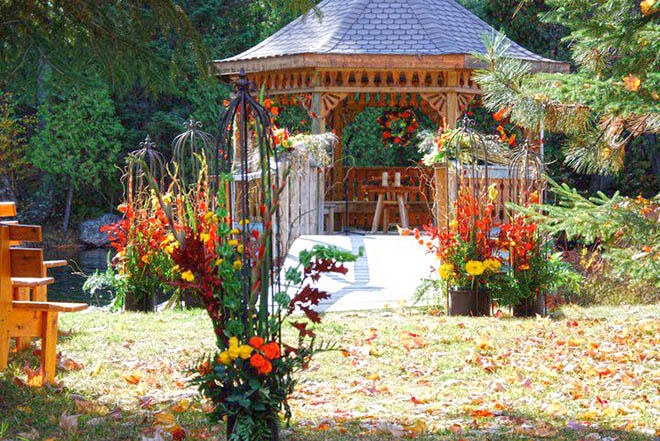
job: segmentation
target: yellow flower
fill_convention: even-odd
[[[209,241],[211,237],[210,234],[206,233],[201,233],[200,236],[200,240],[204,243],[208,242]]]
[[[245,359],[249,358],[251,356],[253,349],[251,346],[247,345],[241,345],[238,349],[240,358]]]
[[[238,240],[232,239],[227,242],[229,246],[230,246],[234,247],[238,245]]]
[[[237,346],[230,346],[230,347],[227,352],[233,361],[239,357],[239,347]]]
[[[478,276],[482,275],[485,270],[485,268],[482,262],[478,261],[470,261],[465,264],[465,268],[466,272],[472,276]]]
[[[490,200],[494,202],[497,198],[499,194],[499,192],[497,188],[497,184],[493,184],[489,186],[488,191],[488,196]]]
[[[449,263],[444,263],[446,264],[441,265],[438,270],[438,273],[442,279],[446,280],[450,278],[454,272],[454,268],[453,264]]]
[[[142,255],[141,261],[144,263],[149,263],[150,257],[148,254],[143,256]]]
[[[524,271],[525,270],[529,270],[530,268],[531,267],[527,264],[524,264],[520,266],[519,269]]]
[[[195,276],[189,269],[181,274],[181,278],[186,281],[191,282],[192,282],[195,280]]]
[[[243,253],[244,247],[242,244],[239,244],[237,247],[237,252],[239,253]]]
[[[240,233],[241,232],[237,229],[234,229],[230,230],[230,233],[234,235],[236,235]]]
[[[237,270],[243,269],[242,268],[243,264],[242,263],[240,260],[237,260],[233,262],[233,267]]]
[[[220,266],[224,261],[224,259],[220,258],[216,260],[215,264],[216,266]]]
[[[238,223],[241,225],[245,225],[249,224],[249,220],[247,219],[243,220],[242,220]]]
[[[640,7],[641,11],[645,16],[649,15],[654,12],[656,11],[653,7],[656,1],[657,0],[644,0],[640,2]]]
[[[171,255],[174,251],[175,248],[174,245],[170,245],[166,247],[165,248],[164,250],[166,254]]]
[[[165,205],[169,205],[171,203],[172,199],[171,195],[169,194],[167,194],[162,197],[162,200]]]
[[[210,220],[214,217],[215,213],[211,212],[207,212],[204,216],[204,220],[208,222]]]
[[[238,338],[236,337],[231,337],[229,340],[229,346],[230,348],[235,347],[237,348],[239,344]]]
[[[458,226],[458,222],[455,220],[453,221],[448,225],[452,228],[456,228]]]
[[[219,356],[219,360],[222,364],[227,365],[231,363],[231,358],[228,352],[227,351],[223,351]]]
[[[501,265],[500,261],[494,258],[490,258],[486,260],[483,262],[485,269],[492,272],[496,272],[500,270],[501,266]]]

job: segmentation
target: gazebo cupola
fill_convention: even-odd
[[[276,97],[283,105],[293,101],[293,97],[311,96],[312,132],[321,134],[329,125],[340,137],[344,127],[367,106],[386,107],[419,107],[439,125],[454,128],[461,111],[474,96],[480,94],[479,86],[472,80],[473,69],[481,67],[471,53],[485,53],[484,35],[496,33],[494,29],[453,0],[324,0],[318,6],[320,14],[312,12],[295,20],[256,46],[231,58],[215,61],[216,74],[228,80],[235,79],[242,68],[259,88],[264,86],[267,94]],[[542,57],[510,41],[510,56],[528,61],[538,71],[567,71],[567,64]],[[335,182],[343,176],[342,148],[339,144],[334,152],[335,162],[333,175]]]

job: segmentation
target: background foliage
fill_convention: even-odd
[[[142,0],[138,2],[91,2],[84,0],[72,0],[63,3],[63,10],[54,16],[37,1],[8,1],[0,6],[3,24],[0,28],[0,90],[4,92],[2,122],[15,121],[23,134],[15,136],[19,143],[0,142],[0,193],[14,187],[22,211],[37,222],[46,218],[61,219],[66,206],[68,188],[61,178],[72,176],[80,188],[73,193],[72,214],[74,221],[113,209],[121,196],[119,185],[107,185],[119,179],[119,172],[111,163],[121,165],[123,156],[137,147],[148,133],[155,138],[159,149],[169,156],[173,136],[181,130],[183,121],[190,117],[200,120],[207,131],[214,133],[219,109],[229,93],[229,87],[207,77],[199,60],[221,59],[241,52],[278,30],[312,2],[295,0]],[[570,24],[551,14],[548,0],[460,0],[464,5],[497,29],[502,29],[515,41],[542,55],[561,60],[570,60],[569,41],[561,39],[569,35]],[[618,176],[578,175],[564,164],[563,135],[547,136],[546,152],[552,176],[558,181],[567,182],[586,192],[602,190],[611,195],[618,188],[625,194],[650,196],[658,192],[660,175],[660,149],[655,135],[641,136],[627,145],[624,168]],[[378,123],[379,110],[366,109],[345,132],[345,141],[351,140],[346,165],[398,165],[393,151],[384,149]],[[53,134],[54,126],[63,132],[75,132],[78,98],[109,123],[105,131],[87,130],[82,145],[67,144],[65,161],[55,160],[65,147],[64,141]],[[86,186],[92,174],[77,176],[71,171],[84,169],[86,159],[80,154],[91,146],[100,151],[87,153],[87,157],[102,159],[90,170],[101,171],[100,177]],[[300,109],[282,112],[281,124],[305,131],[304,113]],[[409,146],[408,159],[412,163],[420,158],[415,146]],[[431,125],[419,114],[421,129]],[[601,17],[608,12],[600,7],[597,15]],[[89,19],[102,16],[101,23]],[[29,144],[31,152],[27,156],[24,151]],[[98,104],[87,98],[95,95]]]

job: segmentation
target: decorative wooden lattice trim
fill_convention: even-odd
[[[460,93],[477,94],[481,91],[472,79],[472,72],[468,70],[455,71],[458,77],[457,84],[449,86],[449,71],[403,70],[338,70],[310,71],[279,71],[255,73],[249,75],[250,79],[260,88],[264,86],[267,92],[273,95],[294,94],[302,94],[316,92],[340,94],[345,93],[356,93],[369,91],[385,93],[437,93],[451,90]]]

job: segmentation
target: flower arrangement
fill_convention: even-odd
[[[128,203],[121,204],[118,209],[123,215],[123,219],[116,223],[102,227],[99,231],[106,232],[116,253],[111,262],[111,272],[106,274],[104,282],[116,291],[112,308],[132,310],[154,311],[157,293],[172,291],[171,280],[175,277],[176,269],[171,257],[171,243],[173,239],[169,232],[165,215],[153,193],[144,192],[138,194]],[[165,198],[172,199],[169,193]],[[103,277],[97,273],[96,278]],[[93,279],[90,283],[95,284]]]
[[[494,205],[486,194],[476,198],[468,185],[463,185],[454,204],[455,219],[445,227],[426,226],[424,238],[418,230],[412,231],[416,239],[430,251],[434,253],[441,263],[437,271],[442,279],[448,281],[450,285],[458,288],[473,289],[477,285],[481,285],[486,277],[500,270],[501,262],[494,254],[497,245],[496,241],[492,236],[493,222],[492,217]]]

